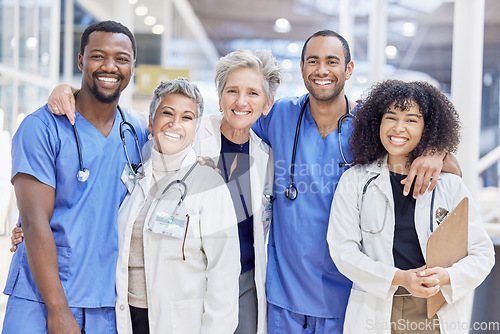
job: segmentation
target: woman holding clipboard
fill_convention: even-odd
[[[470,196],[460,177],[445,173],[439,175],[436,189],[415,199],[403,193],[402,181],[406,176],[413,160],[425,152],[455,151],[459,141],[459,122],[457,113],[450,101],[438,89],[424,82],[407,83],[389,79],[374,86],[355,113],[354,129],[350,144],[354,156],[353,167],[344,173],[338,185],[332,205],[327,238],[331,255],[340,272],[352,280],[353,284],[345,316],[344,333],[468,333],[468,319],[471,299],[466,297],[486,278],[494,263],[493,245],[483,226],[478,212],[473,202],[469,201],[468,256],[447,268],[435,267],[427,269],[425,260],[427,240],[437,226],[436,211],[452,211],[463,198]],[[426,299],[441,291],[446,302],[432,319],[427,318]]]

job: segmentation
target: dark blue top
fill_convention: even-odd
[[[217,166],[221,172],[226,182],[232,198],[238,222],[238,229],[240,248],[241,274],[255,267],[254,261],[255,259],[253,231],[253,218],[251,202],[250,180],[249,173],[250,164],[249,159],[249,141],[243,144],[237,144],[230,141],[221,132],[221,147],[220,158]]]
[[[416,201],[411,195],[413,192],[413,185],[408,196],[403,196],[403,191],[404,185],[400,182],[407,176],[390,172],[390,177],[394,200],[395,230],[394,229],[393,252],[394,262],[396,268],[403,270],[418,268],[426,264],[421,249],[415,227],[414,214]]]

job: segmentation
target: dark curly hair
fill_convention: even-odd
[[[453,105],[445,95],[437,88],[428,83],[419,81],[411,82],[405,82],[398,80],[387,80],[376,84],[365,95],[355,111],[356,116],[353,125],[353,132],[350,139],[350,150],[353,154],[353,165],[359,165],[368,164],[384,157],[388,153],[380,141],[380,128],[382,116],[394,102],[396,108],[404,111],[409,109],[413,103],[417,103],[424,120],[424,127],[421,139],[417,146],[409,154],[409,163],[429,149],[431,154],[441,151],[455,152],[459,143],[459,133],[460,127],[458,114]]]

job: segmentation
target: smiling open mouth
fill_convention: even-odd
[[[100,81],[111,83],[115,83],[119,81],[118,80],[117,78],[103,77],[98,77],[96,78]]]
[[[314,83],[321,86],[327,85],[332,83],[332,81],[330,80],[314,80]]]
[[[408,141],[408,139],[407,138],[397,137],[390,136],[389,139],[394,142],[397,143],[404,143]]]
[[[247,115],[250,114],[250,111],[241,112],[234,110],[232,110],[234,114],[235,114],[239,116]]]
[[[178,134],[167,132],[163,132],[163,135],[167,138],[171,140],[172,140],[176,141],[181,139],[182,136]]]

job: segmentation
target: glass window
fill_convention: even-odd
[[[19,69],[24,72],[36,74],[36,57],[38,40],[35,35],[35,25],[39,19],[35,14],[35,9],[32,4],[28,5],[21,3],[19,10],[19,60]]]
[[[0,64],[7,67],[13,67],[14,41],[14,1],[4,1],[2,6],[0,6],[0,17],[1,27],[2,31],[0,35]]]
[[[0,75],[0,108],[3,112],[3,130],[7,131],[12,135],[16,125],[16,123],[13,119],[13,114],[14,102],[13,97],[14,87],[12,78],[5,76]]]
[[[42,5],[38,8],[40,21],[39,25],[38,34],[38,74],[45,78],[50,78],[50,70],[49,61],[51,56],[55,57],[59,56],[58,50],[54,50],[51,54],[50,49],[50,22],[51,6],[50,2],[42,1]]]

